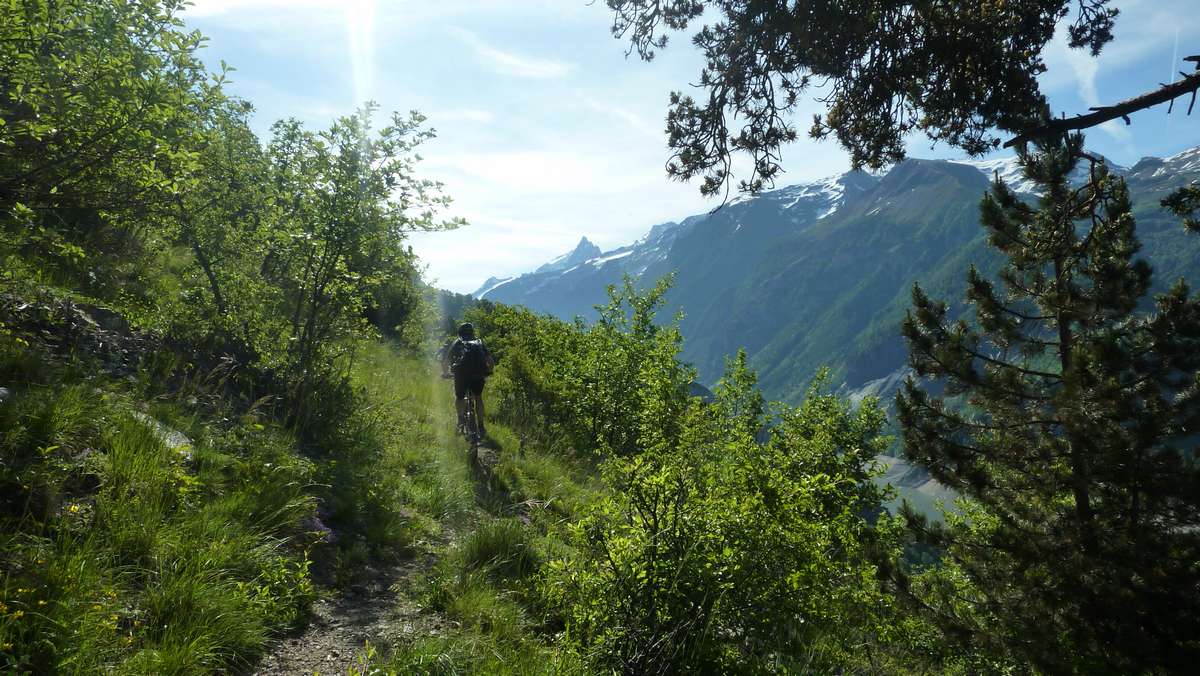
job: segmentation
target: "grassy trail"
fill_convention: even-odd
[[[362,389],[373,436],[384,447],[368,485],[404,515],[403,536],[388,538],[396,544],[382,549],[363,542],[339,542],[339,554],[326,573],[328,588],[314,605],[312,621],[305,629],[282,639],[258,665],[258,674],[311,673],[571,673],[574,662],[555,651],[543,629],[531,580],[556,545],[552,534],[587,491],[578,472],[551,454],[529,449],[524,453],[514,434],[499,424],[489,423],[489,436],[472,468],[466,442],[455,433],[451,387],[434,362],[375,345],[363,350],[354,371],[355,384]]]
[[[432,365],[416,357],[399,355],[384,345],[372,345],[364,350],[354,370],[354,381],[363,391],[372,438],[382,445],[381,462],[373,468],[368,490],[383,493],[385,501],[401,507],[406,532],[389,539],[394,545],[381,549],[363,541],[340,542],[338,554],[323,573],[327,587],[313,606],[309,625],[280,640],[259,664],[255,674],[339,674],[368,670],[374,646],[389,645],[440,634],[450,628],[447,618],[424,607],[419,598],[422,582],[445,549],[471,524],[473,492],[463,442],[454,436],[450,397]]]

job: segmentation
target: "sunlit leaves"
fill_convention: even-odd
[[[546,424],[565,433],[577,452],[596,456],[608,491],[571,530],[573,554],[551,563],[541,590],[568,620],[569,634],[595,656],[599,668],[627,673],[700,672],[721,673],[833,667],[859,661],[852,648],[874,629],[887,605],[881,596],[869,555],[884,536],[870,523],[883,495],[868,479],[884,442],[879,435],[884,416],[870,401],[856,409],[815,383],[800,408],[780,407],[770,416],[742,355],[731,361],[712,404],[685,396],[693,371],[677,361],[679,336],[674,326],[654,320],[666,284],[640,290],[628,279],[599,310],[598,322],[572,325],[497,305],[471,316],[502,358],[496,395],[504,409],[541,409],[539,414],[508,418],[517,424]]]

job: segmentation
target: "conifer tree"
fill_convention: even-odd
[[[1013,0],[981,2],[936,2],[905,0],[843,0],[839,2],[763,2],[759,0],[605,0],[613,15],[612,34],[630,41],[630,51],[649,61],[667,45],[668,34],[700,25],[690,39],[705,61],[697,81],[698,97],[673,91],[666,122],[672,156],[667,165],[669,175],[684,180],[700,178],[703,194],[714,194],[731,185],[732,154],[744,154],[752,167],[739,188],[756,191],[771,183],[781,171],[781,148],[797,139],[799,131],[792,118],[806,95],[815,93],[818,110],[808,134],[817,139],[834,138],[849,152],[853,165],[878,168],[905,158],[905,137],[915,132],[979,155],[1000,145],[995,131],[1025,131],[1040,124],[1048,112],[1038,78],[1047,68],[1041,53],[1056,34],[1066,34],[1068,46],[1097,55],[1111,41],[1118,11],[1111,0]]]
[[[1200,474],[1195,456],[1200,407],[1200,301],[1181,280],[1151,304],[1145,299],[1152,280],[1149,264],[1135,258],[1139,247],[1124,181],[1082,150],[1081,135],[1041,145],[1035,153],[1020,155],[1025,175],[1037,184],[1041,196],[1035,207],[996,181],[980,210],[991,243],[1005,258],[998,285],[971,267],[966,300],[975,313],[973,322],[913,286],[913,307],[903,324],[913,368],[928,384],[909,380],[896,400],[907,456],[965,497],[964,516],[941,525],[910,519],[919,535],[945,552],[946,567],[909,586],[944,635],[987,647],[1047,672],[1132,673],[1191,670],[1200,652]],[[1088,172],[1081,187],[1070,180],[1077,168]]]

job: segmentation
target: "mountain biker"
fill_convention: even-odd
[[[452,343],[442,356],[443,373],[448,370],[453,374],[457,416],[460,430],[465,426],[466,396],[473,397],[478,421],[478,431],[481,436],[485,434],[484,421],[484,408],[482,394],[486,377],[491,374],[494,364],[494,359],[481,339],[476,337],[473,324],[467,322],[459,326],[458,333],[459,338]]]

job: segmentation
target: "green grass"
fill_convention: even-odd
[[[365,406],[361,414],[371,427],[375,445],[379,448],[378,463],[370,468],[375,491],[386,496],[392,505],[403,505],[408,514],[416,513],[427,519],[424,526],[435,529],[437,524],[464,524],[475,508],[470,470],[466,462],[466,448],[454,431],[453,399],[448,382],[436,377],[430,363],[418,357],[401,353],[385,344],[368,344],[361,347],[353,374],[354,383],[362,389]]]
[[[512,579],[526,578],[537,572],[541,564],[540,557],[534,548],[531,533],[516,520],[508,519],[499,519],[482,523],[462,541],[461,550],[464,567],[476,570],[490,570],[505,578]]]
[[[537,581],[545,561],[557,550],[555,532],[574,517],[597,488],[588,466],[554,450],[524,443],[494,415],[489,420],[487,445],[498,455],[498,465],[482,470],[470,468],[465,441],[455,434],[451,384],[437,377],[437,369],[429,362],[376,344],[361,351],[354,376],[373,412],[390,424],[380,428],[383,450],[376,473],[380,490],[391,494],[411,517],[425,523],[430,538],[439,530],[448,543],[436,548],[437,561],[412,591],[426,611],[444,617],[451,628],[444,634],[412,638],[393,645],[374,646],[361,666],[361,673],[486,674],[585,674],[584,663],[556,634],[558,630],[538,594]]]
[[[5,535],[0,548],[0,670],[45,673],[208,673],[240,669],[252,663],[274,633],[303,619],[313,598],[301,521],[313,512],[313,501],[304,488],[309,485],[313,467],[290,451],[292,439],[277,427],[252,420],[210,422],[206,429],[167,396],[151,407],[135,388],[94,376],[84,381],[81,369],[50,364],[10,336],[0,338],[0,371],[13,394],[0,408],[0,524]],[[178,445],[163,432],[189,428],[191,444]]]
[[[428,609],[446,617],[454,629],[443,635],[428,636],[386,647],[372,661],[372,667],[385,673],[468,674],[565,674],[586,673],[581,659],[541,629],[537,604],[536,581],[543,560],[538,535],[515,519],[480,515],[481,521],[443,554],[423,584],[422,600]]]
[[[558,530],[577,516],[597,489],[590,467],[560,450],[525,443],[500,423],[488,426],[499,461],[486,478],[469,466],[466,444],[455,434],[451,389],[427,360],[382,344],[361,345],[351,374],[360,406],[302,457],[291,434],[258,414],[232,412],[202,383],[177,383],[169,393],[149,374],[133,381],[108,382],[83,366],[50,363],[9,335],[0,339],[0,382],[14,392],[0,412],[0,670],[73,673],[204,673],[238,671],[250,668],[282,630],[303,623],[317,591],[310,579],[309,553],[332,564],[334,582],[349,582],[368,562],[434,551],[439,560],[412,593],[452,624],[448,633],[380,647],[367,662],[386,673],[583,674],[583,662],[555,634],[560,628],[537,594],[537,580],[545,561],[557,554]],[[324,520],[339,532],[337,547],[316,547],[306,528],[319,506]]]
[[[570,676],[589,673],[583,660],[574,652],[549,649],[535,642],[514,642],[498,639],[493,634],[465,629],[448,636],[436,636],[428,637],[400,646],[386,658],[376,655],[369,666],[356,673],[365,674],[424,674],[442,676],[456,676],[470,674],[486,674],[494,676]]]

